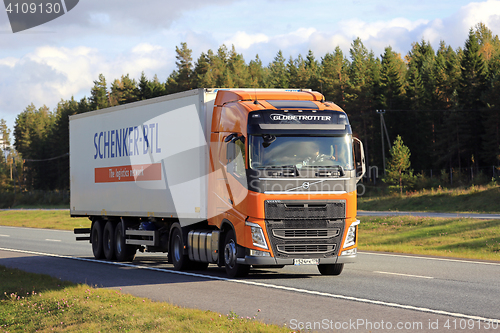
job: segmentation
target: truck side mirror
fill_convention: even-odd
[[[233,141],[229,141],[227,145],[226,154],[226,158],[228,162],[228,163],[235,159],[236,151],[235,142]]]
[[[245,141],[245,137],[242,135],[238,135],[238,133],[233,133],[229,135],[229,136],[225,138],[224,142],[228,143],[228,145],[226,151],[226,158],[228,162],[228,163],[232,161],[236,158],[236,141],[241,141],[244,145]]]
[[[364,150],[362,142],[357,138],[353,137],[353,145],[355,162],[356,170],[356,182],[358,182],[362,178],[366,171]]]

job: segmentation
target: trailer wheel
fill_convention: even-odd
[[[319,264],[318,267],[319,272],[323,275],[333,275],[335,276],[340,275],[343,270],[344,264]]]
[[[103,249],[104,255],[107,260],[111,260],[115,259],[115,236],[114,232],[115,230],[114,223],[110,221],[108,221],[105,226],[104,228],[103,235]]]
[[[251,266],[237,263],[237,258],[240,258],[244,256],[244,249],[240,246],[237,245],[233,229],[226,234],[225,240],[224,251],[224,261],[226,272],[230,278],[246,276],[249,272]]]
[[[94,258],[99,260],[104,258],[103,245],[103,237],[102,239],[103,232],[103,228],[102,224],[100,220],[96,220],[92,225],[91,236],[92,245],[92,249],[94,256]]]
[[[115,243],[115,253],[117,261],[122,262],[129,261],[133,261],[135,257],[137,248],[135,246],[126,244],[122,223],[118,223],[116,226],[114,235]]]
[[[173,228],[170,249],[171,255],[171,259],[175,270],[182,270],[189,269],[191,262],[188,256],[183,254],[184,248],[184,244],[181,230],[178,228]]]

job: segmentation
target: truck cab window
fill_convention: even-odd
[[[238,177],[245,177],[246,175],[245,164],[245,144],[241,141],[243,140],[237,140],[233,143],[234,145],[234,157],[232,160],[228,161],[228,170],[233,174]]]
[[[272,142],[267,136],[257,135],[250,137],[250,167],[256,169],[270,167],[288,166],[292,165],[298,168],[340,166],[346,170],[351,170],[353,167],[352,151],[352,141],[351,136],[324,136],[318,137],[286,136],[273,136]]]
[[[243,136],[233,135],[233,138],[226,143],[225,152],[225,160],[227,167],[228,172],[232,174],[237,177],[246,177],[246,169],[245,162],[246,158],[245,149],[245,140]],[[221,157],[221,161],[223,160]]]

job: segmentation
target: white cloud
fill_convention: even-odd
[[[339,45],[347,56],[351,43],[355,38],[360,37],[364,45],[377,56],[383,54],[386,47],[391,46],[395,51],[405,55],[411,48],[411,44],[423,40],[429,41],[436,50],[439,46],[439,42],[443,41],[455,48],[462,47],[467,37],[469,29],[482,21],[496,35],[500,30],[500,0],[490,0],[483,2],[472,2],[462,7],[450,16],[432,20],[422,19],[411,20],[402,17],[398,17],[387,20],[368,21],[358,18],[354,18],[338,21],[337,29],[329,30],[320,30],[310,27],[298,29],[287,34],[282,34],[274,36],[270,35],[268,45],[275,45],[274,52],[281,49],[286,57],[291,54],[295,57],[299,53],[305,56],[310,48],[318,57],[331,52]]]
[[[270,39],[268,36],[262,33],[254,34],[248,34],[245,32],[239,31],[230,38],[223,43],[229,46],[234,45],[237,50],[246,50],[255,44],[262,43],[268,43]]]
[[[70,99],[72,95],[77,99],[90,95],[90,89],[100,73],[104,74],[109,86],[113,80],[129,73],[131,78],[139,78],[143,70],[150,79],[155,74],[163,74],[166,78],[167,68],[173,58],[162,46],[142,43],[112,59],[106,59],[99,50],[82,46],[73,48],[44,46],[36,49],[22,58],[8,57],[0,59],[0,90],[3,97],[0,100],[0,110],[3,110],[0,118],[7,118],[12,127],[13,115],[19,113],[32,103],[37,107],[46,105],[53,110],[61,99]]]
[[[284,50],[299,44],[307,43],[309,40],[317,31],[315,28],[310,27],[308,28],[301,28],[297,30],[290,33],[286,34],[279,35],[272,37],[272,43],[277,46],[277,48]]]
[[[19,61],[19,59],[12,57],[6,57],[8,58],[0,59],[0,66],[7,66],[11,68],[13,68]]]
[[[500,28],[499,22],[500,18],[500,1],[496,0],[489,0],[489,1],[478,3],[480,2],[475,2],[471,3],[464,7],[460,11],[459,16],[462,16],[462,23],[464,27],[470,27],[475,26],[478,22],[482,22],[491,29],[495,29],[496,30]]]

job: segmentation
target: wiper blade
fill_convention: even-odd
[[[280,166],[274,165],[272,166],[268,166],[264,167],[264,170],[269,170],[269,169],[273,170],[267,173],[271,176],[276,176],[274,177],[283,176],[298,176],[299,174],[298,168],[294,165],[286,165]],[[290,174],[290,170],[291,168],[292,172]],[[282,171],[281,174],[278,170]]]
[[[338,171],[338,176],[342,178],[345,174],[344,168],[340,165],[329,166],[309,165],[310,166],[305,166],[302,168],[306,168],[319,169],[316,175],[319,176],[324,176],[328,177],[337,176],[337,175],[332,173],[332,169],[337,169]]]

